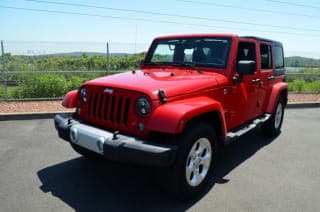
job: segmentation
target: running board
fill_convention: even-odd
[[[225,140],[225,144],[229,144],[233,142],[241,136],[245,134],[270,119],[271,115],[272,114],[266,114],[261,117],[257,119],[256,119],[249,123],[233,131],[228,132]]]

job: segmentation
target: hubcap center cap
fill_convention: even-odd
[[[195,168],[199,166],[201,162],[201,158],[197,156],[194,162],[194,166]]]

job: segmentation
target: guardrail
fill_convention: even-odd
[[[290,72],[286,72],[286,79],[289,83],[290,82],[296,79],[302,79],[308,82],[317,81],[315,80],[320,80],[320,73],[300,73]]]

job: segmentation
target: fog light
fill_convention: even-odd
[[[144,124],[143,123],[139,123],[138,126],[139,131],[142,131],[140,132],[144,131]]]
[[[78,108],[77,107],[76,112],[79,116],[81,114],[81,110],[82,109]]]

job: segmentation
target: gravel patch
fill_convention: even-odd
[[[39,112],[45,112],[74,111],[74,109],[67,109],[61,105],[62,100],[57,100],[59,101],[24,101],[4,102],[0,102],[0,113],[12,113]]]
[[[307,102],[320,102],[320,94],[299,94],[289,93],[288,98],[289,103],[293,103],[294,101],[294,103]]]

